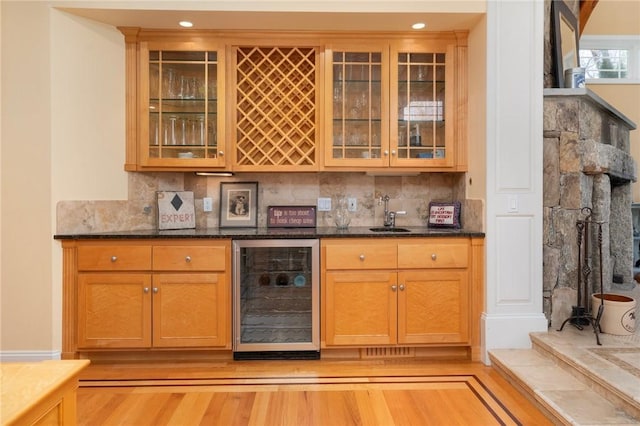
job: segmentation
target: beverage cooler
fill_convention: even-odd
[[[319,359],[319,241],[315,239],[266,239],[264,240],[233,240],[233,288],[234,330],[233,343],[234,359]]]

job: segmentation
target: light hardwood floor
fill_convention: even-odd
[[[385,425],[550,425],[548,419],[491,368],[478,363],[404,360],[330,361],[237,361],[202,363],[106,364],[93,363],[81,376],[81,386],[78,392],[78,423],[82,425]]]

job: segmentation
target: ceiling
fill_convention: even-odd
[[[484,14],[483,12],[463,13],[380,12],[299,12],[248,11],[176,10],[107,9],[102,8],[76,8],[61,7],[57,9],[79,16],[117,27],[121,26],[166,29],[177,29],[179,20],[188,20],[194,23],[194,29],[238,30],[298,30],[323,31],[409,31],[411,24],[419,21],[427,23],[426,31],[465,30],[473,28]]]

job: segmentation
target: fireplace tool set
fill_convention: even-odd
[[[566,323],[569,322],[580,330],[583,330],[583,325],[592,325],[596,338],[597,344],[602,345],[599,338],[600,326],[600,322],[604,308],[604,302],[602,298],[595,317],[589,307],[590,290],[589,277],[592,271],[589,258],[590,248],[589,244],[590,240],[591,228],[593,225],[597,226],[598,239],[598,243],[600,294],[603,294],[602,240],[602,228],[603,222],[597,222],[591,219],[592,209],[588,207],[581,208],[581,213],[586,215],[585,219],[576,221],[577,234],[578,256],[578,270],[577,305],[572,307],[572,315],[564,321],[558,331],[562,331]]]

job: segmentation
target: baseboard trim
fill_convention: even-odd
[[[490,360],[487,352],[493,349],[514,349],[531,348],[530,332],[544,332],[548,331],[548,321],[543,313],[535,314],[523,314],[495,315],[484,313],[481,317],[482,339],[481,350],[482,362],[490,366]]]
[[[61,360],[61,351],[0,351],[0,362],[35,362],[49,360]]]

